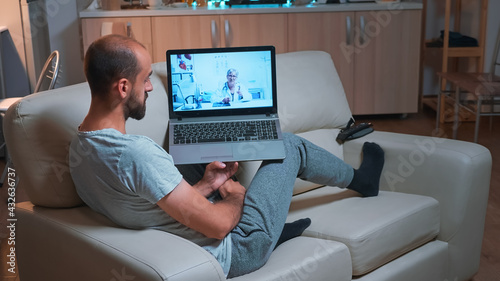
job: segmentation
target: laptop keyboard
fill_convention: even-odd
[[[183,124],[174,124],[173,128],[174,132],[174,144],[186,144],[212,142],[233,142],[259,140],[270,140],[277,139],[278,137],[275,120],[258,120],[256,121],[235,121],[221,122],[205,123]]]

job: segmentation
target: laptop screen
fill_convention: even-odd
[[[170,118],[206,116],[221,116],[247,114],[272,114],[277,112],[276,95],[275,51],[273,46],[259,46],[253,47],[218,48],[200,49],[167,50],[168,93]]]

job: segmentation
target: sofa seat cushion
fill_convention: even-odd
[[[459,280],[456,278],[447,278],[449,264],[448,260],[449,250],[448,243],[438,240],[434,240],[403,255],[395,260],[380,267],[365,275],[353,277],[352,281],[434,281]]]
[[[62,209],[38,207],[26,201],[17,205],[19,223],[18,227],[19,258],[23,265],[31,270],[24,270],[22,276],[29,280],[49,280],[55,271],[59,280],[112,280],[120,276],[138,280],[225,280],[222,269],[213,256],[201,247],[182,238],[166,232],[152,229],[140,230],[125,229],[114,224],[108,219],[85,206],[74,208]],[[350,254],[348,248],[340,242],[308,237],[297,237],[282,244],[274,251],[266,264],[258,270],[249,274],[232,279],[240,281],[245,280],[330,280],[346,281],[351,280],[352,270]],[[39,256],[29,254],[36,248],[38,253],[45,253],[42,260]],[[30,229],[37,229],[34,236]]]
[[[310,280],[319,281],[323,280],[328,281],[332,280],[341,281],[345,280],[350,281],[352,278],[352,269],[350,254],[348,249],[344,244],[334,241],[301,236],[287,241],[274,250],[266,264],[258,270],[246,275],[241,276],[231,279],[237,281],[253,281],[257,280],[261,281],[282,280]]]
[[[73,208],[49,208],[34,206],[29,201],[16,205],[16,216],[18,220],[16,242],[19,252],[19,264],[23,265],[21,272],[22,280],[121,280],[119,276],[127,280],[156,280],[224,280],[225,276],[220,265],[214,257],[200,246],[180,237],[163,231],[152,229],[135,230],[123,228],[113,223],[109,219],[85,206]]]
[[[353,267],[353,275],[362,275],[420,246],[436,237],[440,228],[439,203],[431,197],[393,192],[381,191],[378,197],[360,198],[356,192],[334,187],[322,187],[306,193],[294,196],[290,209],[289,221],[307,217],[311,218],[312,223],[303,235],[337,241],[343,243],[349,248],[351,254]]]

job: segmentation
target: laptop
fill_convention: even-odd
[[[276,71],[275,50],[273,46],[189,49],[168,50],[166,54],[169,110],[169,141],[168,152],[173,158],[175,164],[209,163],[213,161],[221,161],[225,162],[281,159],[285,158],[285,153],[277,110]]]

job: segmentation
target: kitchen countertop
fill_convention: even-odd
[[[234,5],[230,8],[228,5],[217,7],[213,6],[203,7],[190,7],[178,8],[166,6],[162,6],[157,8],[139,9],[128,9],[112,11],[97,9],[88,9],[80,12],[80,18],[118,17],[172,16],[187,15],[212,15],[231,14],[282,13],[326,12],[364,11],[388,11],[396,13],[400,10],[422,9],[424,4],[414,1],[403,1],[399,3],[356,3],[334,4],[318,4],[316,3],[303,6],[298,6],[287,4],[281,6],[276,4],[268,4],[260,5],[256,4],[248,5]]]

